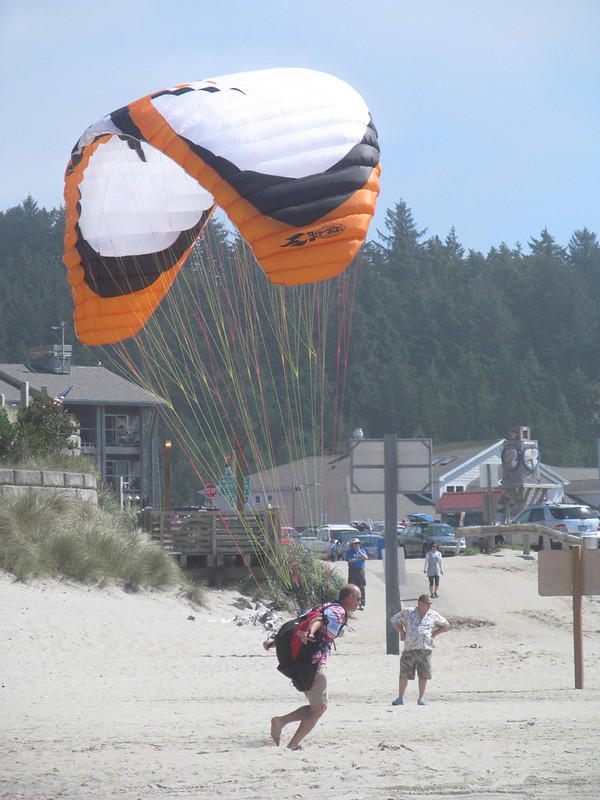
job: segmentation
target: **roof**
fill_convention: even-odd
[[[7,404],[19,404],[21,401],[21,397],[20,388],[16,387],[0,378],[0,395],[4,395]]]
[[[549,467],[549,469],[560,471],[560,475],[570,481],[581,481],[594,480],[598,481],[599,477],[599,471],[597,466],[595,467]]]
[[[433,452],[432,469],[434,481],[439,480],[451,473],[457,468],[461,467],[468,462],[480,456],[487,451],[492,450],[500,446],[504,440],[484,440],[486,441],[472,442],[438,443],[433,446]]]
[[[59,374],[36,371],[26,365],[18,364],[0,364],[0,383],[5,382],[20,394],[20,386],[27,381],[32,390],[39,393],[45,386],[49,396],[55,397],[69,389],[65,404],[70,405],[132,405],[147,406],[166,405],[165,400],[101,366],[71,366],[70,374]]]
[[[488,492],[484,488],[477,490],[469,490],[461,492],[446,492],[442,494],[435,507],[437,512],[445,511],[479,511],[483,510],[485,497]],[[494,489],[492,490],[498,503],[503,493],[503,489]]]

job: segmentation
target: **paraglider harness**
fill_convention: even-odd
[[[336,602],[323,604],[306,612],[295,619],[290,620],[282,625],[269,643],[268,648],[275,647],[278,661],[278,671],[290,679],[297,691],[306,692],[311,688],[319,665],[319,660],[314,664],[312,660],[316,653],[323,648],[326,642],[325,634],[327,623],[327,616],[324,612],[326,608],[340,604]],[[322,621],[322,625],[313,637],[304,644],[300,637],[301,633],[309,630],[311,623],[320,617]],[[346,614],[340,629],[346,625]]]

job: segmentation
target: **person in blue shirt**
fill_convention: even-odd
[[[359,610],[364,610],[366,601],[366,570],[365,566],[368,556],[366,552],[360,548],[361,542],[360,538],[356,538],[350,542],[350,546],[345,555],[345,560],[348,564],[348,583],[359,587],[361,594],[361,598]]]

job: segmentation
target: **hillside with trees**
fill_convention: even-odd
[[[600,428],[599,409],[600,387],[600,246],[596,234],[586,229],[574,231],[566,247],[558,245],[548,230],[532,235],[527,245],[510,248],[501,242],[486,254],[464,250],[452,229],[444,241],[419,229],[406,202],[400,200],[386,215],[384,229],[361,252],[354,303],[344,407],[346,428],[361,426],[368,437],[378,438],[390,431],[401,437],[426,436],[438,442],[503,438],[512,425],[528,425],[541,446],[544,462],[559,465],[596,465]],[[61,340],[51,328],[67,320],[67,341],[74,344],[74,364],[93,364],[99,353],[75,342],[72,324],[73,306],[62,260],[64,211],[40,209],[30,196],[21,205],[0,213],[0,362],[27,362],[29,347]]]

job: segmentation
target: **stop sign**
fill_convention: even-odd
[[[217,487],[213,484],[207,484],[205,487],[205,493],[207,497],[212,498],[216,496],[217,492]]]

